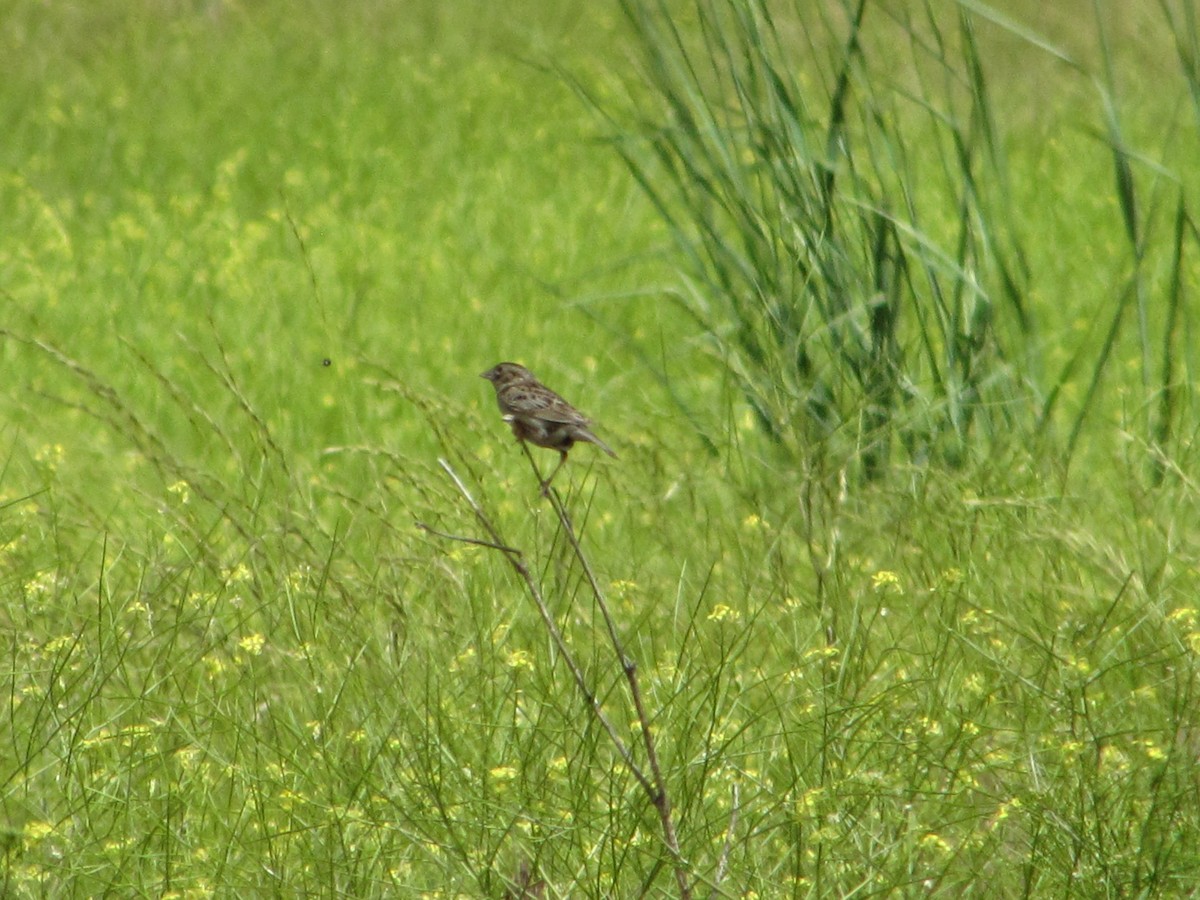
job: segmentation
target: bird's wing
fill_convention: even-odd
[[[514,392],[513,396],[507,398],[509,408],[517,415],[537,418],[550,422],[585,426],[591,422],[576,410],[561,397],[543,386],[541,390]]]
[[[560,398],[556,398],[557,402],[548,403],[545,408],[537,413],[538,417],[544,420],[557,423],[584,426],[590,424],[590,420],[584,416]]]

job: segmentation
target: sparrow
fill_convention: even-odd
[[[573,407],[558,394],[545,386],[526,368],[512,362],[501,362],[479,376],[491,382],[495,390],[498,407],[519,441],[527,441],[537,446],[560,451],[560,461],[548,479],[542,483],[542,493],[546,496],[551,482],[567,458],[568,452],[578,440],[592,443],[614,458],[616,453],[589,429],[590,420]]]

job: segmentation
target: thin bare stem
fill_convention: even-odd
[[[583,550],[569,515],[558,491],[551,489],[543,492],[551,503],[574,553],[584,572],[604,621],[608,635],[628,683],[635,708],[653,781],[653,787],[646,783],[642,784],[658,813],[665,842],[675,864],[675,873],[682,897],[687,898],[692,895],[674,824],[670,799],[662,772],[652,731],[650,717],[646,709],[637,671],[637,664],[627,653],[601,586],[587,556]],[[522,442],[522,448],[540,482],[540,473],[527,446]]]
[[[627,654],[599,582],[581,546],[569,515],[557,490],[550,489],[527,446],[521,444],[545,495],[551,502],[576,557],[579,561],[604,619],[609,636],[629,684],[650,769],[650,777],[634,760],[631,750],[607,717],[596,694],[589,686],[582,670],[550,612],[537,583],[525,562],[522,552],[505,542],[498,529],[447,461],[439,457],[438,462],[472,509],[477,520],[490,537],[489,541],[452,535],[437,531],[422,523],[417,523],[423,530],[442,538],[483,546],[501,551],[525,585],[557,649],[571,673],[574,681],[625,763],[658,812],[666,846],[672,858],[681,900],[690,900],[692,894],[687,870],[680,851],[670,803],[637,673],[637,665]]]
[[[464,536],[451,534],[437,530],[425,523],[418,521],[414,524],[422,530],[432,535],[449,540],[495,549],[509,554],[522,555],[519,549],[497,543]]]
[[[731,788],[731,801],[732,807],[729,825],[726,837],[718,863],[710,894],[710,898],[716,897],[727,871],[729,858],[738,821],[740,808],[740,792],[739,785],[735,782]]]
[[[635,778],[646,792],[653,795],[654,789],[643,770],[636,762],[629,747],[606,715],[596,694],[588,685],[582,669],[572,653],[550,612],[535,579],[524,561],[523,554],[505,542],[497,528],[447,461],[439,457],[438,463],[448,475],[472,509],[478,521],[491,538],[491,543],[468,538],[464,542],[486,546],[501,551],[524,583],[546,626],[556,647],[567,666],[575,682],[597,719],[608,734],[618,753]],[[424,529],[447,539],[461,541],[465,539]]]

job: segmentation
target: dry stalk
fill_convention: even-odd
[[[632,751],[605,713],[597,695],[588,684],[582,669],[550,612],[537,582],[525,562],[523,553],[504,540],[497,527],[446,460],[439,458],[438,462],[471,508],[490,541],[453,535],[437,531],[422,523],[416,523],[424,530],[438,537],[487,547],[501,552],[525,585],[556,647],[593,714],[603,727],[623,761],[654,806],[659,816],[665,845],[673,860],[675,876],[682,900],[690,900],[692,893],[687,871],[680,850],[669,798],[637,673],[637,665],[627,654],[603,591],[588,559],[581,546],[570,517],[557,490],[552,488],[546,492],[576,558],[580,564],[603,617],[608,635],[630,688],[649,767],[649,775],[634,759]],[[522,445],[540,484],[544,483],[536,464],[527,448]]]

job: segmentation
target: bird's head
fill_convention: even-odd
[[[501,362],[479,376],[498,386],[517,381],[530,380],[534,377],[528,370],[517,364],[509,362]]]

